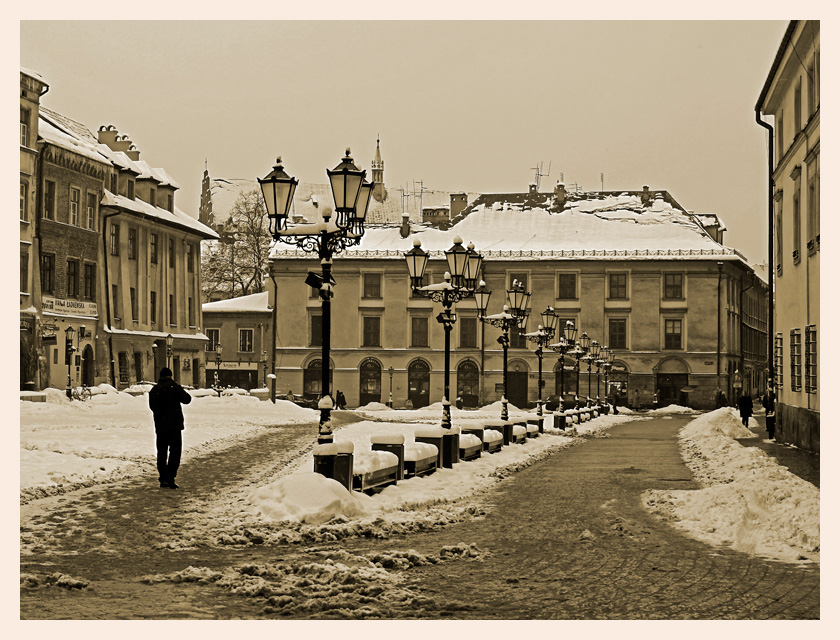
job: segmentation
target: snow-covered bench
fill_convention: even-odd
[[[354,455],[353,484],[353,490],[367,492],[391,484],[396,484],[399,467],[399,460],[396,454],[386,451],[376,451],[372,450],[358,452]]]
[[[531,438],[538,437],[539,434],[542,433],[542,418],[528,418],[526,426],[526,437]]]
[[[371,444],[371,450],[378,451],[387,451],[396,455],[398,459],[398,466],[397,481],[402,480],[404,476],[404,451],[405,439],[403,435],[399,434],[374,434],[370,436]]]
[[[503,445],[503,433],[497,430],[488,428],[484,430],[483,435],[484,450],[491,454],[500,451]]]
[[[416,442],[406,444],[404,450],[404,477],[408,478],[433,473],[438,467],[438,461],[439,451],[436,445],[424,442]]]
[[[503,434],[503,444],[506,446],[511,443],[512,439],[513,423],[509,421],[499,420],[491,420],[484,423],[485,428],[497,430]]]
[[[511,442],[518,444],[524,444],[526,440],[527,436],[527,427],[520,423],[515,423],[512,428],[512,433]]]
[[[353,488],[354,447],[353,443],[348,441],[338,441],[333,443],[315,445],[313,453],[314,457],[314,471],[337,481],[349,491]]]
[[[452,468],[453,464],[458,462],[458,443],[459,433],[457,428],[444,429],[441,427],[433,426],[415,430],[415,442],[423,442],[435,445],[438,449],[438,467],[448,468]]]
[[[459,437],[459,456],[461,460],[467,461],[475,459],[481,456],[483,445],[483,440],[474,433],[464,433],[462,432]]]

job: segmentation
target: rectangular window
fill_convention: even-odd
[[[776,210],[774,223],[775,247],[776,272],[778,276],[782,274],[783,254],[783,249],[784,245],[783,240],[783,203],[782,192],[776,193]]]
[[[775,335],[774,350],[774,358],[775,378],[776,386],[779,388],[783,388],[783,334],[779,332]]]
[[[78,297],[79,271],[79,265],[78,261],[72,260],[67,260],[67,297]]]
[[[316,347],[322,346],[322,317],[319,315],[310,315],[310,327],[309,346]]]
[[[381,298],[381,274],[377,273],[363,273],[363,298],[374,298],[378,299]]]
[[[70,189],[69,214],[69,224],[76,226],[79,226],[79,212],[81,196],[81,193],[79,189],[71,187]]]
[[[816,109],[816,79],[815,75],[816,67],[815,60],[813,60],[808,68],[807,101],[808,113],[809,117],[815,113]]]
[[[664,298],[669,299],[683,299],[683,274],[664,274]]]
[[[112,194],[117,195],[118,193],[118,178],[115,173],[110,175],[110,190]]]
[[[609,299],[627,299],[627,274],[623,273],[618,274],[614,273],[609,275]]]
[[[157,296],[156,291],[150,291],[150,320],[151,324],[156,324],[157,320]]]
[[[800,77],[795,87],[794,96],[794,136],[802,129],[802,112],[801,107],[802,99],[802,86],[801,77]]]
[[[510,329],[509,338],[510,336],[510,348],[525,349],[529,348],[529,344],[527,340],[524,336],[524,333],[528,330],[524,327],[515,326]]]
[[[665,319],[665,340],[664,349],[682,349],[682,319]]]
[[[190,327],[195,327],[195,322],[194,305],[193,298],[189,296],[188,301],[188,322]]]
[[[29,124],[30,110],[22,107],[20,109],[20,146],[29,147]]]
[[[95,288],[96,268],[96,264],[84,264],[84,279],[83,296],[89,300],[95,300]]]
[[[29,255],[28,248],[22,248],[20,255],[20,293],[28,293],[29,289],[29,281],[28,283],[29,275]]]
[[[128,258],[137,260],[137,229],[130,227],[128,230]]]
[[[411,318],[411,347],[429,347],[428,326],[428,317],[422,316],[415,316]]]
[[[220,338],[220,331],[217,327],[204,330],[208,338],[208,342],[206,344],[206,351],[216,351]]]
[[[167,210],[171,212],[173,212],[174,208],[174,199],[172,194],[167,194]]]
[[[460,347],[465,348],[475,348],[477,345],[477,319],[473,317],[461,317],[459,321],[460,329]]]
[[[156,191],[154,188],[150,188],[150,191],[149,202],[152,206],[156,206]]]
[[[800,391],[802,387],[802,371],[801,342],[801,330],[797,328],[790,331],[790,347],[791,391]]]
[[[563,300],[572,300],[577,299],[577,285],[576,287],[577,278],[576,274],[570,273],[572,274],[558,274],[558,291],[557,298]]]
[[[175,298],[174,294],[169,294],[169,323],[172,327],[176,325],[176,315]]]
[[[119,256],[119,234],[120,228],[119,224],[112,222],[110,226],[110,254],[113,256]]]
[[[191,273],[194,272],[194,268],[193,247],[191,244],[186,244],[187,271]]]
[[[800,204],[801,190],[798,176],[794,184],[792,222],[793,228],[793,250],[792,254],[794,263],[798,263],[800,258],[801,234],[801,213]]]
[[[43,254],[41,257],[41,266],[40,270],[41,282],[41,290],[45,293],[54,293],[55,275],[55,256],[50,254]]]
[[[20,185],[20,221],[28,221],[28,185],[22,182]]]
[[[112,284],[112,302],[114,318],[116,320],[120,320],[119,306],[118,284]]]
[[[239,329],[239,352],[253,352],[253,329]]]
[[[508,281],[508,289],[512,288],[514,281],[521,283],[525,290],[526,291],[530,291],[529,286],[529,274],[525,272],[521,272],[519,273],[510,273]]]
[[[609,318],[609,348],[614,349],[627,349],[627,320],[624,318]]]
[[[85,216],[85,226],[87,229],[94,230],[96,229],[96,193],[87,193],[87,198]]]
[[[783,158],[785,150],[784,139],[784,110],[780,109],[777,121],[776,135],[777,137],[777,159],[780,160]]]
[[[170,268],[174,268],[175,264],[175,242],[173,238],[168,239],[168,259]]]
[[[131,313],[131,317],[133,321],[138,321],[138,310],[136,289],[134,287],[130,287],[130,297]]]
[[[805,350],[805,392],[814,394],[817,393],[817,331],[815,325],[810,325],[806,327],[805,341],[806,339]]]
[[[129,179],[127,182],[127,198],[131,200],[135,200],[135,184],[134,180]]]
[[[380,317],[375,317],[365,316],[363,319],[363,341],[362,346],[371,347],[376,347],[381,346],[380,337]]]
[[[55,220],[55,193],[56,185],[54,181],[46,180],[44,184],[43,205],[44,206],[43,213],[44,219]]]
[[[421,279],[420,287],[428,286],[432,281],[432,280],[430,271],[426,270],[426,271]],[[417,293],[412,290],[411,297],[414,298],[419,298],[424,297]]]
[[[151,264],[158,264],[158,238],[157,234],[152,233],[154,234],[150,234],[150,260]]]

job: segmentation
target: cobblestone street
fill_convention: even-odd
[[[402,572],[406,587],[435,602],[433,617],[455,619],[818,619],[820,614],[819,566],[793,566],[709,546],[686,537],[644,510],[640,498],[644,490],[696,487],[678,451],[676,435],[689,418],[663,417],[616,425],[605,437],[586,440],[511,475],[482,497],[488,515],[425,533],[375,540],[353,538],[313,546],[361,553],[383,549],[401,549],[436,555],[444,545],[473,544],[482,552],[481,559],[417,566]],[[232,487],[258,461],[266,475],[311,443],[311,428],[277,429],[233,449],[185,461],[182,472],[184,491],[150,490],[150,478],[137,478],[114,486],[89,489],[21,507],[22,538],[35,551],[21,557],[21,573],[61,572],[89,582],[89,590],[21,590],[22,619],[101,618],[271,618],[249,600],[204,584],[141,584],[140,577],[153,572],[172,572],[192,566],[218,567],[276,559],[306,561],[300,546],[225,548],[169,551],[152,548],[172,532],[190,528],[191,519],[200,517],[202,503]],[[38,540],[49,533],[59,540],[57,547],[39,548]]]

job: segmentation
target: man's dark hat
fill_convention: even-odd
[[[160,373],[160,377],[172,377],[173,373],[171,369],[167,367],[165,367],[161,369]]]

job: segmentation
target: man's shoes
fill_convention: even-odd
[[[167,483],[166,486],[172,489],[177,489],[180,487],[173,481],[171,481]]]
[[[168,488],[169,484],[168,482],[164,481],[160,481],[160,488]]]

